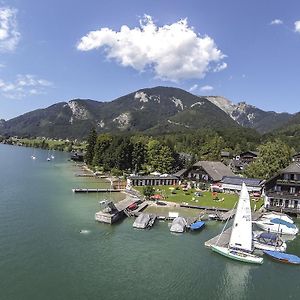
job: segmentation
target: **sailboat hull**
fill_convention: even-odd
[[[243,251],[235,250],[228,248],[212,245],[211,248],[213,251],[218,253],[229,258],[239,261],[249,263],[258,264],[262,264],[263,262],[263,258],[244,252]]]

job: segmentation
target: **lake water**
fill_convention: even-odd
[[[204,242],[221,231],[223,225],[214,221],[208,223],[204,230],[196,234],[187,233],[178,235],[170,234],[167,222],[157,222],[151,230],[139,231],[132,228],[133,219],[126,219],[122,222],[112,226],[94,222],[94,213],[99,210],[99,201],[107,196],[97,194],[82,195],[72,193],[71,188],[101,185],[93,179],[81,178],[73,176],[78,170],[74,163],[68,162],[68,153],[55,152],[54,161],[46,162],[47,151],[35,149],[36,161],[31,160],[34,149],[0,145],[0,299],[75,299],[239,299],[300,299],[300,267],[277,263],[266,258],[261,266],[244,264],[230,260],[215,253],[204,247]],[[288,244],[288,252],[300,255],[300,236]],[[79,233],[81,229],[88,230],[86,234]],[[113,193],[112,197],[123,197]]]

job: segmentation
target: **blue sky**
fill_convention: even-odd
[[[142,88],[160,85],[179,87],[199,95],[221,95],[236,103],[242,100],[265,110],[296,112],[300,110],[300,2],[295,0],[283,1],[254,0],[250,1],[232,0],[223,1],[179,0],[134,0],[130,1],[70,0],[14,0],[6,1],[0,0],[0,118],[8,119],[37,108],[43,108],[57,102],[80,98],[108,101]]]

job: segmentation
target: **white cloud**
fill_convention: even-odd
[[[0,78],[0,94],[4,97],[12,99],[21,99],[29,95],[33,95],[44,94],[46,87],[52,86],[52,83],[44,79],[38,79],[35,75],[27,74],[23,75],[19,74],[13,82],[5,81]]]
[[[16,20],[17,10],[12,8],[6,7],[0,7],[0,52],[7,52],[15,50],[20,38],[20,34],[17,30],[17,22]]]
[[[295,28],[295,32],[296,32],[300,33],[300,19],[298,22],[297,20],[294,24]]]
[[[154,71],[156,77],[164,80],[177,81],[181,79],[202,78],[210,71],[213,70],[213,64],[218,64],[226,56],[217,47],[213,39],[207,35],[201,36],[194,31],[194,28],[188,25],[187,18],[169,25],[157,26],[153,21],[151,16],[146,15],[140,21],[140,26],[131,29],[124,24],[119,31],[115,31],[109,28],[101,28],[95,31],[91,31],[81,38],[76,48],[81,51],[89,51],[95,49],[104,48],[107,58],[116,60],[120,65],[127,67],[131,67],[139,71],[144,71],[149,68]],[[228,64],[222,63],[220,70],[226,68]]]
[[[194,91],[198,88],[198,84],[195,84],[189,88],[189,92],[193,92]]]
[[[279,25],[283,24],[283,21],[279,19],[275,19],[271,21],[270,24],[271,25]]]
[[[213,72],[219,72],[225,69],[226,67],[227,69],[227,63],[223,62],[219,64],[213,69]]]
[[[201,91],[212,91],[214,88],[213,87],[209,85],[206,85],[201,87]]]

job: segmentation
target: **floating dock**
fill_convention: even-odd
[[[101,188],[97,189],[93,188],[75,188],[71,190],[75,193],[103,193],[116,192],[120,192],[125,190],[123,189],[114,189],[106,188],[108,189]]]
[[[229,243],[231,233],[232,229],[232,226],[231,226],[222,233],[212,238],[204,243],[205,246],[209,248],[213,245],[217,245],[223,247],[227,247]],[[252,212],[252,221],[256,221],[257,219],[261,217],[262,213],[258,212],[254,212],[253,214]]]

